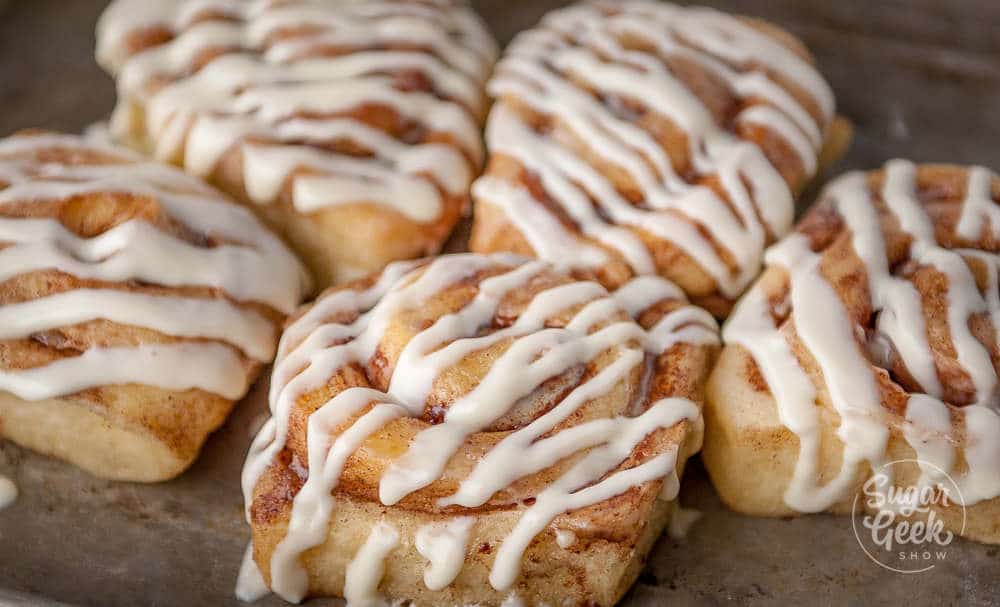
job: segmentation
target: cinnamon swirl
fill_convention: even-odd
[[[261,366],[273,358],[282,318],[294,310],[309,287],[306,272],[286,247],[249,212],[204,184],[172,167],[144,161],[128,151],[83,141],[78,137],[35,132],[0,140],[0,436],[73,463],[98,476],[119,480],[154,481],[173,477],[192,463],[207,435],[221,424],[236,401],[242,397]]]
[[[963,504],[968,515],[963,534],[981,541],[1000,543],[1000,299],[997,289],[1000,254],[1000,179],[988,170],[945,165],[922,165],[896,159],[877,172],[848,174],[831,183],[794,233],[767,252],[768,270],[740,302],[723,332],[727,345],[710,380],[704,460],[723,501],[738,511],[767,516],[848,509],[872,471],[896,460],[918,460],[894,467],[896,487],[924,487],[950,475],[958,487],[951,504],[937,505],[937,516],[955,533],[961,532]]]
[[[635,275],[659,274],[681,286],[695,302],[721,317],[760,271],[764,247],[791,229],[795,197],[822,166],[845,148],[849,129],[843,120],[835,122],[833,94],[800,41],[768,23],[729,16],[706,8],[685,8],[651,0],[585,2],[550,13],[536,29],[521,33],[507,49],[487,90],[498,100],[488,119],[486,140],[491,157],[487,171],[473,186],[476,210],[470,248],[479,252],[507,251],[536,256],[591,271],[611,288]]]
[[[628,588],[670,513],[685,459],[700,447],[702,389],[718,340],[713,316],[686,303],[680,290],[660,277],[639,277],[613,292],[544,263],[507,255],[461,254],[418,262],[396,262],[380,274],[328,292],[293,321],[282,338],[270,392],[271,417],[254,442],[242,478],[253,542],[241,579],[240,596],[251,597],[254,580],[292,602],[309,595],[341,595],[351,604],[369,604],[378,597],[411,600],[413,605],[497,605],[514,596],[528,605],[613,605]]]
[[[261,213],[300,253],[322,286],[380,269],[387,261],[436,253],[466,208],[470,183],[482,162],[480,127],[486,109],[483,86],[497,54],[494,41],[476,15],[460,1],[379,0],[374,2],[346,2],[187,0],[114,0],[98,26],[98,59],[118,81],[119,101],[110,127],[113,136],[208,180]]]

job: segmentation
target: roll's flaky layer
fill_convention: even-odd
[[[102,17],[98,30],[98,59],[117,79],[120,100],[111,124],[113,135],[210,181],[252,206],[285,234],[324,285],[377,270],[392,260],[436,253],[466,207],[469,185],[483,162],[479,129],[485,110],[483,85],[497,54],[494,42],[477,17],[461,2],[414,2],[405,0],[315,3],[300,1],[231,2],[220,0],[115,0]]]
[[[465,254],[390,265],[383,274],[328,292],[298,316],[282,338],[269,396],[273,418],[263,427],[248,457],[243,480],[253,538],[252,556],[271,590],[292,601],[308,595],[342,595],[359,605],[379,594],[424,605],[457,604],[498,605],[512,594],[529,604],[612,605],[630,585],[669,514],[683,463],[701,444],[700,399],[717,341],[715,322],[707,312],[687,304],[680,290],[659,277],[640,277],[610,293],[597,283],[578,279],[545,263],[506,255]],[[253,579],[250,560],[242,580]]]
[[[950,475],[958,486],[950,506],[936,506],[949,529],[962,531],[962,503],[968,512],[963,534],[983,541],[1000,543],[1000,346],[1000,301],[997,284],[1000,267],[1000,180],[986,169],[938,165],[917,166],[899,159],[872,173],[852,173],[833,181],[794,233],[768,252],[768,270],[740,303],[723,332],[727,345],[710,380],[704,460],[723,499],[736,510],[770,516],[848,508],[873,470],[896,475],[890,481],[900,488],[931,486]],[[885,465],[898,460],[920,460],[919,464]]]
[[[661,2],[630,0],[623,2],[585,2],[548,14],[537,28],[520,34],[507,50],[488,89],[498,100],[488,119],[486,141],[491,157],[486,173],[473,187],[477,207],[471,245],[476,252],[511,251],[588,269],[612,288],[634,275],[659,274],[679,284],[695,302],[723,317],[734,300],[759,273],[764,247],[791,229],[795,197],[819,169],[822,148],[835,158],[847,143],[843,123],[835,125],[833,95],[798,39],[767,23],[731,17],[707,8],[684,8]]]
[[[74,463],[101,477],[152,482],[176,475],[193,460],[208,433],[220,425],[236,400],[242,397],[261,365],[272,359],[282,318],[296,307],[309,287],[304,269],[279,240],[250,213],[197,180],[173,168],[143,160],[126,151],[56,134],[27,133],[0,140],[0,433],[11,440]]]

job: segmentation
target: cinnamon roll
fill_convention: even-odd
[[[468,189],[482,162],[480,128],[485,112],[484,84],[497,54],[495,43],[476,15],[459,0],[348,2],[185,0],[114,0],[98,25],[98,60],[117,80],[119,99],[110,127],[113,136],[205,179],[254,208],[286,237],[323,285],[373,272],[389,261],[436,253],[468,205]]]
[[[485,174],[473,186],[476,210],[470,248],[479,252],[510,251],[556,261],[591,273],[612,288],[636,275],[657,274],[676,282],[697,303],[721,317],[760,271],[764,247],[791,229],[795,198],[823,164],[840,155],[849,138],[849,125],[835,118],[833,94],[801,42],[769,23],[730,16],[705,8],[686,8],[651,0],[585,2],[548,14],[537,28],[520,34],[507,49],[487,90],[498,100],[488,119],[486,141],[491,158]]]
[[[702,389],[718,339],[713,316],[686,303],[680,290],[659,276],[639,277],[613,292],[545,263],[508,255],[460,254],[425,261],[392,263],[383,273],[328,292],[292,322],[282,338],[269,394],[272,416],[253,443],[242,477],[253,538],[237,594],[248,599],[266,588],[293,602],[310,595],[341,595],[352,605],[370,604],[379,597],[426,605],[498,605],[514,596],[527,605],[613,605],[630,586],[670,513],[685,459],[700,447]]]
[[[985,542],[1000,542],[1000,383],[1000,299],[997,286],[1000,260],[1000,179],[988,170],[947,165],[921,165],[895,159],[879,171],[850,173],[831,183],[794,233],[767,252],[767,271],[739,303],[723,332],[726,346],[709,383],[704,461],[724,502],[739,511],[768,517],[808,512],[850,510],[865,481],[889,462],[911,461],[892,467],[891,487],[928,487],[948,475],[957,486],[949,504],[936,504],[937,515],[951,530]],[[962,532],[962,506],[969,516]]]
[[[68,461],[96,475],[117,480],[158,481],[177,475],[193,461],[207,435],[222,423],[235,402],[243,396],[262,365],[272,361],[283,317],[294,310],[309,287],[307,273],[287,248],[248,211],[196,179],[172,167],[145,161],[128,151],[58,134],[31,132],[0,140],[0,436],[27,447]]]

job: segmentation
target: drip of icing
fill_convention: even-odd
[[[992,196],[991,180],[996,177],[992,172],[982,167],[975,167],[970,170],[967,188],[967,192],[959,222],[955,231],[964,238],[971,240],[980,239],[986,228],[984,220],[988,221],[989,231],[993,238],[1000,238],[1000,207]]]
[[[118,0],[103,15],[98,27],[98,59],[117,79],[120,101],[110,126],[117,137],[128,138],[142,121],[159,158],[183,163],[191,172],[205,177],[215,171],[224,154],[238,145],[243,151],[245,191],[259,204],[273,203],[289,181],[293,206],[303,214],[345,203],[374,203],[388,206],[418,223],[432,222],[442,214],[442,189],[451,197],[464,195],[472,179],[470,161],[480,163],[482,152],[476,118],[485,107],[482,84],[498,52],[488,32],[467,7],[415,5],[399,2],[291,5],[255,2],[241,4],[222,1]],[[354,110],[373,106],[387,108],[424,130],[448,134],[456,143],[409,143],[348,115]],[[135,31],[161,25],[176,34],[171,40],[131,55],[124,43]],[[360,155],[340,154],[308,146],[347,141],[367,152]],[[429,83],[432,93],[412,91],[395,76],[413,74]],[[227,20],[193,20],[205,11],[226,15]],[[324,56],[330,48],[351,50],[335,56]],[[274,146],[247,145],[249,139],[266,141]],[[209,52],[215,55],[203,65],[197,65]]]
[[[424,573],[424,583],[429,590],[440,590],[451,584],[460,571],[466,556],[466,548],[470,532],[475,523],[475,519],[471,517],[458,517],[442,523],[433,523],[421,526],[416,533],[414,543],[417,550],[429,563]]]
[[[18,489],[14,482],[5,476],[0,475],[0,510],[1,510],[11,505],[18,498]]]
[[[668,428],[683,420],[695,420],[701,413],[694,404],[684,399],[666,399],[651,406],[645,413],[635,418],[619,418],[619,428],[605,445],[592,449],[563,475],[538,494],[535,503],[524,512],[511,532],[498,549],[489,577],[491,585],[498,590],[509,590],[520,573],[522,556],[533,539],[558,515],[604,501],[642,484],[665,477],[676,468],[676,452],[660,454],[635,467],[605,475],[625,460],[648,434],[660,428]]]
[[[384,574],[385,561],[390,552],[399,544],[400,538],[398,531],[388,523],[380,522],[373,527],[365,543],[358,551],[347,567],[344,588],[344,596],[349,607],[381,607],[389,605],[378,593],[378,586]]]
[[[513,592],[507,595],[501,604],[501,607],[525,607],[525,604],[515,592]]]
[[[815,484],[819,473],[820,431],[819,411],[815,404],[816,392],[811,380],[802,368],[782,334],[777,331],[770,314],[766,293],[759,287],[754,287],[740,301],[723,330],[723,338],[726,343],[740,345],[748,350],[760,369],[778,406],[778,416],[783,425],[796,434],[799,440],[799,453],[792,478],[784,495],[785,503],[801,512],[820,512],[836,501],[849,485],[851,478],[845,473],[821,488]]]
[[[242,560],[235,588],[235,595],[239,601],[251,603],[255,602],[268,594],[267,586],[262,574],[253,559],[253,553],[252,544],[248,544]]]
[[[114,191],[151,199],[156,209],[191,232],[227,242],[211,247],[194,245],[142,219],[129,219],[91,238],[78,237],[55,218],[0,217],[0,282],[34,271],[56,270],[78,278],[115,282],[139,281],[162,286],[200,286],[223,290],[228,298],[139,293],[111,288],[82,288],[0,306],[0,339],[22,339],[62,327],[99,320],[145,328],[190,341],[121,347],[91,347],[78,356],[63,357],[40,367],[0,370],[0,388],[30,401],[51,398],[102,385],[138,383],[174,390],[198,388],[235,400],[245,393],[246,366],[238,355],[239,350],[258,362],[270,361],[275,351],[276,329],[268,319],[237,301],[260,301],[288,314],[310,286],[304,269],[279,240],[260,225],[250,212],[221,198],[213,189],[175,169],[143,162],[134,155],[108,145],[63,135],[26,135],[0,140],[0,174],[7,185],[0,192],[0,205],[63,200],[82,195]],[[44,151],[53,149],[107,155],[115,162],[89,165],[48,163],[37,160]],[[260,280],[245,280],[248,275],[258,276]]]
[[[771,319],[766,293],[759,286],[752,289],[737,308],[723,332],[726,340],[749,349],[775,397],[781,422],[799,437],[800,453],[784,501],[798,511],[821,511],[847,496],[861,462],[877,468],[884,458],[889,429],[869,363],[856,340],[844,337],[857,335],[841,301],[819,269],[819,259],[803,235],[792,235],[768,252],[768,261],[788,268],[790,276],[789,296],[796,333],[820,366],[834,407],[842,418],[837,433],[845,446],[841,471],[823,487],[817,486],[820,427],[814,386]],[[976,387],[977,404],[960,409],[965,419],[964,459],[968,468],[957,480],[965,503],[971,504],[1000,495],[1000,415],[997,410],[997,377],[987,350],[969,330],[968,318],[986,312],[998,327],[997,255],[981,251],[944,249],[936,242],[930,217],[915,196],[916,170],[912,163],[894,160],[886,165],[882,199],[903,230],[912,237],[910,259],[943,273],[948,281],[947,323],[958,360]],[[957,475],[951,411],[939,398],[942,390],[928,342],[920,297],[912,283],[890,274],[880,220],[870,196],[864,174],[851,173],[831,184],[827,190],[852,236],[853,249],[865,265],[873,311],[879,312],[878,331],[892,344],[925,393],[909,395],[902,435],[922,463],[920,484],[931,484],[944,472]],[[962,216],[969,217],[970,199],[982,198],[989,186],[988,173],[975,168],[969,172],[968,193]],[[976,258],[987,265],[989,278],[985,294],[981,294],[963,257]]]
[[[672,515],[668,527],[668,533],[671,538],[678,541],[686,539],[690,530],[695,523],[702,518],[703,514],[700,510],[683,508],[678,505]]]
[[[661,491],[660,498],[666,501],[672,501],[678,496],[680,489],[680,479],[675,469],[664,478],[663,487]]]
[[[857,341],[844,336],[854,336],[854,325],[834,289],[821,273],[819,267],[820,257],[812,252],[804,235],[795,234],[769,251],[769,259],[790,269],[790,300],[793,321],[799,338],[818,363],[827,384],[832,405],[842,418],[836,434],[845,444],[840,474],[831,483],[831,487],[849,486],[854,479],[860,463],[867,461],[878,467],[882,462],[889,435],[884,423],[880,395],[873,372]]]
[[[567,549],[575,543],[577,539],[576,535],[573,531],[562,529],[556,529],[555,532],[557,545],[563,549]]]
[[[616,322],[595,330],[608,316],[625,311],[635,315],[660,300],[679,296],[680,290],[659,277],[639,277],[611,295],[594,282],[576,282],[553,287],[538,293],[512,325],[479,337],[466,337],[491,322],[504,295],[523,287],[549,265],[505,255],[483,256],[469,254],[440,257],[414,272],[415,263],[391,264],[376,283],[364,291],[341,290],[322,298],[283,335],[272,381],[270,400],[272,414],[251,447],[242,478],[248,506],[258,478],[286,443],[291,407],[299,397],[323,385],[343,366],[370,359],[392,315],[421,303],[451,284],[500,263],[513,266],[480,282],[477,295],[461,309],[439,319],[410,339],[397,361],[387,394],[367,388],[347,388],[310,415],[307,428],[308,478],[294,499],[288,530],[271,557],[272,590],[290,600],[301,600],[309,585],[298,556],[325,540],[335,501],[331,494],[349,457],[367,437],[397,417],[420,415],[435,377],[468,354],[510,337],[514,341],[472,392],[451,404],[443,422],[422,432],[381,478],[382,503],[395,502],[439,477],[442,465],[469,435],[505,414],[517,401],[547,378],[616,347],[620,356],[593,378],[577,387],[553,409],[509,436],[485,456],[457,493],[441,502],[476,506],[517,478],[541,470],[578,451],[590,449],[581,461],[555,483],[535,506],[527,510],[514,534],[503,545],[493,572],[502,580],[516,575],[523,547],[558,514],[612,497],[640,484],[676,475],[676,452],[665,453],[592,484],[626,460],[638,443],[655,430],[699,419],[698,407],[684,399],[666,399],[653,404],[641,416],[593,420],[536,441],[585,403],[608,392],[644,361],[644,351],[659,355],[676,343],[717,344],[714,319],[701,309],[682,305],[645,331],[634,322]],[[419,551],[430,561],[428,588],[447,586],[465,549],[454,528],[447,535],[447,557],[430,554],[441,542],[426,528],[417,539]],[[565,329],[546,329],[544,321],[573,306],[580,307]],[[326,320],[356,311],[356,320],[344,325]],[[331,441],[331,434],[350,420],[351,424]],[[525,385],[514,394],[509,385]],[[617,347],[633,341],[638,347]]]
[[[275,550],[271,558],[272,589],[278,594],[296,603],[304,597],[308,587],[308,578],[298,562],[298,556],[305,550],[321,543],[325,536],[334,504],[330,494],[338,479],[348,457],[360,446],[364,439],[393,419],[405,415],[405,409],[393,404],[379,404],[363,415],[331,444],[327,438],[347,417],[357,412],[373,398],[381,395],[376,391],[358,388],[343,391],[319,411],[309,417],[309,478],[294,499],[292,513],[287,533]]]
[[[759,269],[767,233],[781,235],[790,228],[793,212],[790,188],[756,145],[742,141],[718,126],[707,107],[656,56],[677,56],[691,61],[726,83],[737,94],[764,100],[742,110],[735,120],[764,127],[787,142],[808,176],[815,172],[822,133],[834,110],[830,90],[813,68],[789,51],[739,21],[713,11],[641,1],[611,4],[588,3],[548,14],[540,28],[520,34],[508,50],[490,86],[491,95],[515,98],[535,112],[558,118],[604,163],[624,172],[641,191],[645,209],[626,200],[611,181],[565,142],[538,133],[503,102],[491,112],[486,139],[492,153],[513,157],[540,180],[549,198],[563,209],[583,235],[618,252],[637,274],[656,272],[652,257],[636,231],[640,229],[677,245],[703,267],[726,296],[735,297],[753,278]],[[581,242],[522,187],[487,174],[474,184],[475,197],[501,207],[540,257],[591,268],[607,260],[593,246]],[[669,157],[653,137],[594,97],[598,94],[639,99],[684,130],[695,167],[703,174],[717,173],[726,201],[707,187],[689,185],[676,172]],[[761,65],[810,91],[824,118],[821,124],[763,69],[740,72],[734,66]],[[636,35],[656,47],[657,54],[625,48],[619,38]]]

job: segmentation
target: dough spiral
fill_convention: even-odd
[[[897,459],[918,459],[927,465],[902,467],[894,481],[901,487],[931,485],[948,473],[962,494],[951,498],[969,508],[965,535],[985,541],[1000,542],[995,523],[1000,509],[1000,300],[997,288],[1000,260],[1000,180],[985,168],[919,164],[894,159],[879,171],[850,173],[832,182],[794,233],[768,252],[768,270],[740,303],[723,332],[727,345],[709,386],[708,438],[704,458],[723,498],[737,510],[768,515],[845,509],[872,470]],[[961,506],[953,504],[939,513],[957,533],[962,525]]]
[[[638,564],[665,522],[684,460],[699,447],[701,391],[717,341],[715,320],[705,311],[687,304],[680,290],[660,277],[640,277],[611,293],[595,282],[581,280],[544,262],[503,255],[464,254],[390,265],[382,274],[326,293],[290,325],[282,340],[269,395],[273,415],[251,447],[243,477],[255,557],[273,591],[294,602],[309,594],[340,594],[360,604],[381,585],[388,597],[424,604],[499,604],[512,592],[532,604],[563,600],[578,604],[613,604],[638,573]],[[575,532],[573,550],[558,547],[555,530]],[[363,582],[360,577],[380,567],[385,571]]]
[[[174,168],[146,161],[125,150],[91,143],[73,136],[31,132],[0,140],[0,431],[11,440],[70,461],[98,475],[129,480],[160,480],[177,474],[193,460],[207,434],[219,426],[235,402],[244,395],[260,367],[273,359],[281,319],[296,308],[310,284],[304,269],[285,246],[249,212],[202,183]]]

